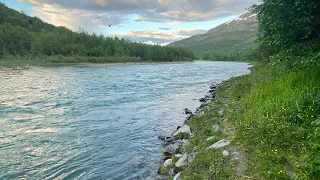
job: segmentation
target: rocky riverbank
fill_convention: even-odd
[[[190,115],[186,119],[184,124],[180,128],[180,125],[175,132],[170,137],[160,136],[158,138],[164,141],[164,147],[163,156],[161,160],[161,165],[158,171],[158,175],[155,179],[169,179],[169,177],[174,177],[174,180],[180,179],[180,173],[184,168],[188,166],[189,163],[193,162],[198,153],[197,147],[193,148],[192,152],[186,154],[186,148],[189,144],[189,138],[192,138],[194,136],[189,125],[186,124],[195,117],[200,117],[204,115],[204,110],[203,112],[204,107],[208,105],[213,98],[215,98],[217,85],[214,84],[210,86],[209,93],[199,100],[202,104],[198,107],[194,113],[186,107],[184,110],[185,114]],[[215,146],[223,146],[229,142],[225,141],[223,142],[218,142],[218,145],[213,144],[213,146],[208,148],[215,148]],[[214,126],[215,131],[220,131],[221,127],[219,125]]]
[[[199,159],[205,158],[212,159],[215,165],[211,168],[214,170],[207,169],[210,173],[209,179],[216,179],[217,174],[219,174],[218,166],[222,167],[226,165],[230,166],[231,165],[238,169],[236,173],[242,174],[246,170],[247,164],[246,156],[237,146],[232,140],[233,135],[235,131],[225,114],[232,110],[227,107],[233,103],[228,96],[232,95],[228,92],[228,88],[236,78],[232,78],[228,81],[224,82],[219,85],[211,85],[208,94],[198,100],[203,103],[194,113],[188,109],[184,109],[185,113],[189,115],[186,119],[184,124],[180,127],[169,137],[158,136],[158,138],[164,141],[164,147],[163,156],[161,160],[161,165],[158,171],[158,175],[155,179],[161,180],[173,178],[175,180],[181,179],[180,176],[189,166],[197,163],[193,163],[199,155]],[[217,95],[217,91],[221,93]]]

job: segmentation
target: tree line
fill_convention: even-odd
[[[154,45],[134,42],[128,39],[113,37],[106,37],[102,35],[90,34],[81,28],[76,32],[70,30],[64,27],[56,27],[43,21],[36,17],[30,17],[21,12],[8,8],[4,3],[0,3],[0,58],[9,55],[28,56],[26,55],[41,56],[53,56],[57,55],[68,56],[91,57],[112,57],[116,58],[127,57],[133,57],[142,61],[175,61],[192,60],[195,58],[193,53],[183,48],[166,46]]]

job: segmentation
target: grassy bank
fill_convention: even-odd
[[[59,55],[53,56],[34,56],[30,55],[26,56],[19,56],[7,55],[0,60],[0,66],[10,67],[21,66],[26,66],[30,65],[35,66],[44,66],[65,65],[75,64],[86,63],[113,63],[132,62],[141,62],[141,58],[129,57],[94,57],[72,56],[63,56]]]
[[[252,74],[236,78],[222,84],[217,90],[217,97],[205,109],[205,114],[201,117],[195,118],[188,123],[195,135],[190,141],[187,151],[191,152],[194,147],[198,147],[199,153],[195,159],[182,173],[182,179],[290,179],[317,179],[320,175],[320,84],[320,66],[302,66],[298,68],[292,68],[286,63],[269,63],[267,64],[256,64]],[[206,147],[222,139],[229,139],[231,144],[222,149],[205,151]],[[222,130],[214,133],[212,126],[217,124],[221,126]],[[229,151],[229,156],[222,156],[223,149]]]

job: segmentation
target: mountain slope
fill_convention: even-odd
[[[173,46],[184,47],[188,49],[197,55],[202,56],[206,54],[226,54],[238,52],[249,49],[254,46],[254,41],[256,37],[258,26],[258,22],[255,15],[249,12],[242,15],[235,19],[220,25],[208,31],[207,33],[193,36],[189,38],[174,42],[169,44],[169,46]]]

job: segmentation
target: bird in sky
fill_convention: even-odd
[[[113,26],[111,25],[113,24],[108,24],[109,27]]]

